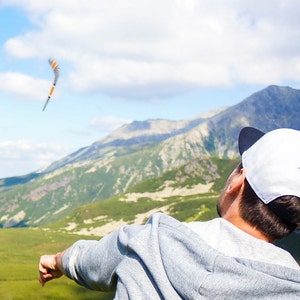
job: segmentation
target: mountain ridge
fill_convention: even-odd
[[[25,226],[38,226],[60,219],[81,205],[99,201],[122,194],[138,183],[150,178],[154,179],[169,171],[179,168],[196,160],[203,162],[208,160],[212,163],[208,172],[216,172],[219,177],[221,173],[220,166],[211,162],[213,158],[232,160],[238,157],[237,144],[237,137],[241,128],[245,126],[253,126],[265,131],[281,127],[288,127],[300,129],[300,122],[296,116],[300,111],[300,91],[287,87],[270,86],[251,95],[238,104],[205,116],[198,116],[193,119],[180,121],[160,120],[135,121],[130,124],[126,124],[103,139],[94,143],[88,147],[84,147],[53,163],[48,167],[42,170],[28,174],[22,177],[8,178],[0,180],[0,221],[4,227]],[[130,133],[122,136],[125,130]],[[156,129],[151,132],[151,126]],[[204,184],[210,183],[208,179]]]

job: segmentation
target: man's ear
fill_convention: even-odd
[[[244,184],[244,180],[245,180],[246,173],[244,169],[241,169],[240,171],[233,175],[230,181],[230,182],[227,187],[226,192],[229,194],[233,194],[237,192],[241,189]]]

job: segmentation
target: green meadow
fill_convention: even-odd
[[[39,284],[38,279],[39,274],[38,269],[39,257],[47,253],[51,254],[62,250],[80,238],[87,238],[75,235],[52,233],[40,229],[20,228],[0,230],[0,300],[21,300],[28,299],[32,300],[39,299],[74,299],[72,300],[81,299],[89,300],[96,299],[113,299],[113,294],[102,293],[88,290],[78,285],[65,277],[49,282],[43,287]]]

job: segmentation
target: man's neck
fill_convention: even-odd
[[[239,204],[240,198],[238,198],[234,201],[233,201],[230,207],[222,217],[234,225],[238,228],[250,235],[256,238],[263,240],[267,242],[272,242],[274,241],[264,234],[254,226],[245,221],[240,215],[239,210]]]
[[[269,238],[269,237],[265,235],[259,230],[255,227],[251,225],[238,216],[226,216],[225,214],[224,219],[231,223],[241,230],[254,237],[265,241],[268,242],[273,242],[273,240]]]

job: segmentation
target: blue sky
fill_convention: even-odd
[[[238,103],[253,93],[272,84],[288,86],[298,89],[300,82],[300,2],[288,0],[261,1],[235,0],[222,1],[208,0],[84,0],[47,1],[33,0],[0,0],[0,51],[1,55],[0,72],[0,108],[1,112],[0,133],[0,178],[25,174],[47,166],[52,162],[65,156],[104,137],[116,128],[130,121],[162,118],[174,120],[188,119],[222,106],[230,106]],[[54,75],[48,63],[49,56],[56,59],[60,66],[61,72],[56,89],[45,111],[42,110],[52,83]]]

